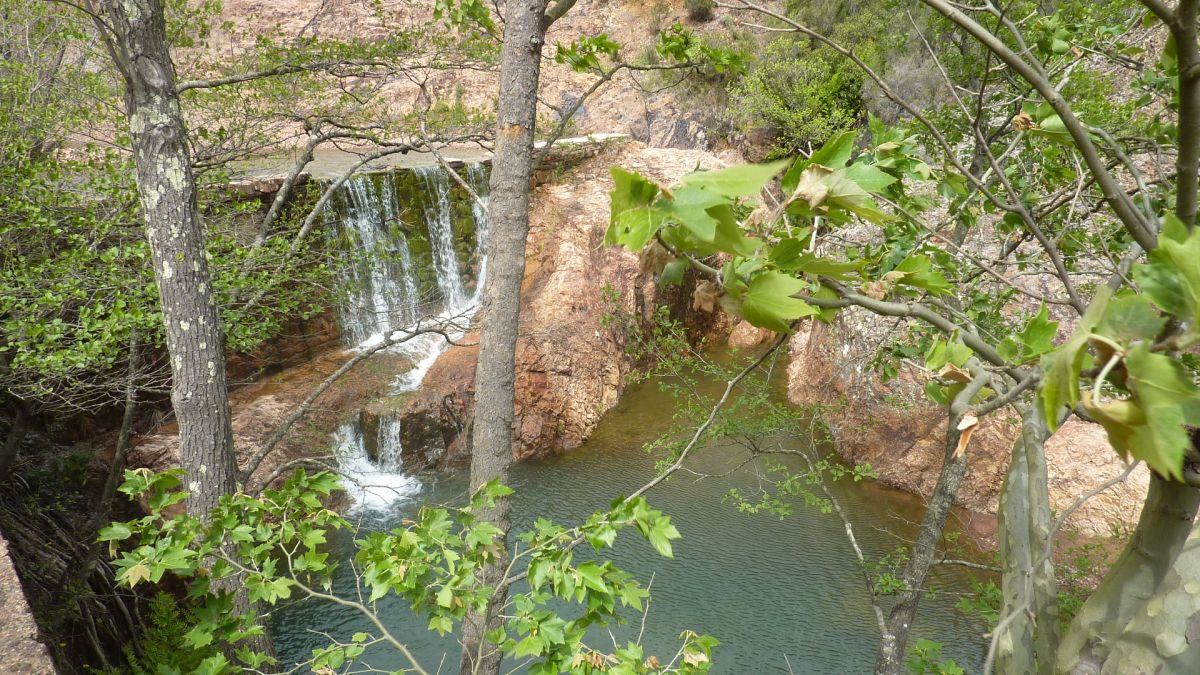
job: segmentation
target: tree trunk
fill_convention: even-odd
[[[137,182],[162,310],[167,345],[172,371],[172,403],[178,424],[181,466],[186,474],[187,508],[193,514],[204,518],[223,496],[236,490],[236,470],[225,369],[224,345],[207,262],[184,121],[175,84],[175,72],[167,44],[162,0],[105,0],[102,7],[113,32],[108,46],[125,80],[125,98],[131,143],[134,151]]]
[[[1100,673],[1116,675],[1127,673],[1200,673],[1200,607],[1200,528],[1194,528],[1179,555],[1152,597],[1142,605],[1122,632],[1104,663]]]
[[[1049,434],[1041,412],[1031,405],[1023,414],[1022,434],[1014,445],[1008,473],[1001,491],[999,507],[999,536],[1003,597],[1000,617],[1013,617],[998,628],[996,662],[999,673],[1052,673],[1059,632],[1059,610],[1053,562],[1047,550],[1052,522],[1049,503],[1044,444]]]
[[[1146,604],[1156,593],[1174,564],[1191,532],[1200,501],[1200,491],[1181,483],[1165,480],[1152,473],[1149,491],[1139,522],[1123,553],[1073,619],[1059,649],[1056,667],[1060,673],[1099,673],[1113,645],[1133,618],[1142,612]]]
[[[475,380],[475,406],[472,448],[471,485],[472,491],[495,478],[505,482],[512,459],[512,437],[514,414],[515,353],[518,332],[521,285],[524,273],[536,109],[546,0],[511,0],[505,4],[504,42],[501,60],[496,146],[490,179],[488,272],[482,309],[482,326]],[[501,654],[483,636],[500,624],[499,613],[507,599],[507,588],[502,584],[507,562],[507,532],[509,528],[510,503],[501,497],[494,510],[482,516],[504,531],[501,558],[481,571],[481,582],[496,588],[483,617],[471,612],[463,624],[461,673],[499,673]]]
[[[938,548],[949,512],[967,469],[967,452],[956,453],[961,433],[957,428],[962,418],[970,409],[970,401],[991,379],[973,358],[968,364],[974,378],[955,398],[949,408],[944,462],[935,489],[928,502],[910,558],[903,574],[904,589],[887,617],[887,631],[881,636],[875,669],[876,675],[897,675],[908,672],[904,662],[908,638],[929,571]]]
[[[178,444],[189,513],[205,520],[221,498],[237,490],[237,466],[234,452],[223,337],[208,266],[187,135],[176,85],[175,69],[166,40],[166,25],[162,0],[104,0],[102,8],[108,22],[98,24],[110,54],[124,78],[130,140],[134,153],[137,183],[159,296],[172,375],[171,399],[178,427]],[[236,612],[252,611],[244,585],[237,576],[223,579],[215,588],[234,594]],[[269,638],[257,635],[241,643],[257,652],[273,655]],[[235,644],[223,647],[230,661],[236,663]]]

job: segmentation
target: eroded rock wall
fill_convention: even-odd
[[[893,327],[893,320],[873,316],[861,310],[847,310],[831,326],[813,322],[800,330],[790,341],[791,361],[788,370],[788,394],[792,404],[820,406],[840,454],[850,462],[869,462],[884,483],[928,497],[934,489],[944,454],[945,412],[923,396],[923,381],[910,369],[903,369],[899,377],[885,385],[869,367],[872,352]],[[1073,420],[1064,425],[1046,444],[1051,506],[1060,513],[1088,491],[1125,471],[1125,466],[1110,447],[1100,426]],[[1013,414],[997,414],[985,418],[968,446],[968,472],[958,495],[958,504],[978,513],[995,513],[1012,446],[1019,433],[1019,421]],[[1130,527],[1137,519],[1150,475],[1142,465],[1125,481],[1088,500],[1067,522],[1070,528],[1084,535],[1109,536]]]

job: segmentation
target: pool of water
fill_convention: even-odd
[[[720,479],[678,474],[646,495],[653,506],[671,515],[683,538],[674,544],[675,558],[663,559],[633,533],[623,533],[612,555],[614,562],[652,587],[643,641],[648,654],[673,655],[682,629],[714,635],[722,642],[715,656],[714,673],[870,673],[878,635],[868,595],[839,518],[797,504],[793,514],[783,519],[768,514],[746,515],[721,500],[730,488],[753,489],[756,477],[740,470]],[[632,388],[583,447],[556,458],[522,463],[513,469],[510,483],[516,490],[513,513],[516,532],[540,516],[569,526],[653,478],[657,459],[641,448],[671,424],[671,401],[652,383]],[[930,580],[937,593],[923,599],[913,635],[941,642],[945,653],[970,673],[980,670],[985,649],[982,625],[952,609],[960,594],[969,592],[971,577],[960,568],[938,568]],[[912,535],[921,509],[915,498],[871,483],[835,483],[834,494],[852,519],[857,537],[868,556],[883,556]],[[314,647],[329,644],[323,633],[342,638],[370,629],[366,620],[350,609],[307,601],[281,608],[273,618],[274,643],[284,663],[304,660]],[[381,600],[380,610],[393,633],[406,642],[429,672],[457,673],[459,648],[453,636],[438,637],[400,599]],[[383,514],[355,514],[363,529],[385,529],[426,503],[462,504],[466,491],[466,474],[450,474],[427,479],[419,495]],[[738,449],[711,447],[699,451],[688,465],[700,473],[725,473],[744,457]],[[382,649],[366,654],[371,666],[386,670],[406,666],[398,654]],[[339,593],[354,596],[354,576],[347,565],[334,585]],[[622,643],[638,633],[642,617],[634,614],[629,625],[612,630]],[[351,534],[332,542],[342,557],[352,556]]]

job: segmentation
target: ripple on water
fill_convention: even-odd
[[[878,639],[869,599],[838,518],[798,505],[788,518],[740,513],[721,499],[730,487],[751,487],[752,478],[742,473],[724,479],[699,481],[680,475],[647,495],[653,506],[669,514],[681,533],[673,559],[660,558],[645,542],[624,534],[611,553],[615,563],[653,585],[644,641],[648,652],[669,657],[678,645],[678,635],[684,628],[715,635],[721,640],[713,673],[869,673]],[[514,526],[521,529],[540,516],[570,525],[608,504],[614,496],[632,491],[653,476],[655,460],[639,448],[664,427],[662,408],[667,404],[652,385],[632,389],[586,445],[559,458],[524,463],[513,468]],[[856,535],[869,556],[879,556],[895,548],[919,512],[915,499],[871,484],[835,485],[835,494],[854,521]],[[952,610],[957,594],[968,590],[971,577],[961,570],[937,572],[938,595],[923,599],[914,635],[943,642],[946,652],[970,673],[980,669],[984,648],[981,627]],[[363,619],[345,608],[300,602],[277,613],[274,629],[279,655],[296,661],[325,642],[314,630],[345,637],[369,628]],[[379,606],[390,628],[410,645],[427,670],[453,672],[457,666],[457,645],[452,636],[431,635],[403,602],[391,597]],[[457,473],[419,485],[383,519],[363,520],[364,527],[384,527],[424,503],[461,503],[466,491],[466,477]],[[700,471],[715,470],[737,461],[736,450],[710,447],[694,458]],[[406,665],[391,652],[369,653],[370,664],[381,669]],[[334,584],[340,593],[355,594],[354,579],[347,564]],[[629,625],[613,630],[619,641],[636,636],[641,617],[633,612]],[[352,550],[352,536],[342,532],[331,541],[337,553],[346,558]],[[612,647],[608,634],[590,636],[592,644]]]

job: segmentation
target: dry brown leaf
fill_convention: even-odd
[[[639,257],[639,268],[642,273],[652,272],[655,274],[660,274],[668,263],[673,259],[669,251],[657,241],[652,241],[641,250]]]
[[[973,434],[979,428],[979,420],[977,416],[972,413],[968,413],[962,417],[957,427],[960,432],[958,443],[953,455],[954,459],[962,456]]]
[[[886,298],[892,287],[892,284],[885,281],[875,281],[865,284],[861,288],[863,294],[873,299],[882,301]]]
[[[708,281],[701,281],[693,292],[692,305],[693,310],[702,311],[709,313],[715,311],[717,301],[720,295],[719,287],[715,283]]]
[[[960,383],[966,384],[971,381],[971,376],[968,371],[951,363],[947,363],[938,372],[939,377]]]
[[[1012,124],[1013,129],[1017,131],[1026,131],[1032,128],[1034,125],[1032,118],[1028,113],[1022,111],[1013,117]]]
[[[793,197],[805,200],[811,208],[816,208],[824,201],[830,189],[823,179],[827,175],[833,172],[821,165],[813,165],[806,168],[801,175]]]

